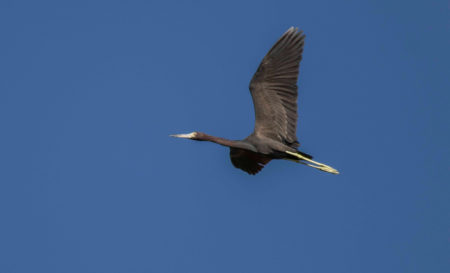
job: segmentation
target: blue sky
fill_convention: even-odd
[[[0,1],[0,167],[0,272],[317,272],[356,273],[449,272],[450,145],[449,70],[450,57],[449,8],[446,1],[105,1]],[[201,131],[233,139],[245,138],[252,131],[254,115],[248,84],[261,59],[276,40],[291,26],[297,26],[307,34],[299,81],[299,140],[304,151],[340,170],[342,175],[335,176],[287,161],[272,161],[259,175],[251,176],[231,166],[227,149],[216,145],[169,138],[168,134]]]

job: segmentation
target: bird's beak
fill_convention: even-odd
[[[188,134],[177,134],[169,135],[172,137],[182,138],[193,139],[191,138],[195,137],[195,133],[190,133]]]

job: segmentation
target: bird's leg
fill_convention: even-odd
[[[297,163],[309,166],[314,168],[318,168],[319,167],[309,164],[297,159],[285,158],[285,160],[287,160]]]
[[[288,158],[285,158],[285,160],[287,160],[297,163],[309,166],[315,168],[319,168],[319,167],[303,162],[300,160]]]
[[[286,151],[287,154],[291,155],[300,159],[301,160],[307,161],[313,164],[309,164],[298,160],[291,160],[293,161],[321,170],[327,172],[335,174],[339,174],[339,172],[335,169],[329,166],[312,160],[298,153],[294,153],[292,152]]]

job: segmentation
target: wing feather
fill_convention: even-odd
[[[303,47],[305,35],[296,28],[290,27],[269,51],[263,59],[250,83],[250,89],[254,105],[255,113],[255,127],[254,134],[258,135],[262,135],[284,143],[294,148],[298,147],[296,132],[297,124],[297,84],[299,69],[299,64],[302,58]]]
[[[262,170],[267,163],[271,160],[271,158],[258,153],[253,152],[248,150],[236,148],[230,148],[230,158],[232,163],[235,167],[240,169],[248,173],[253,175],[257,173]]]

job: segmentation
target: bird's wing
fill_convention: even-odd
[[[254,104],[255,114],[255,126],[254,133],[257,135],[262,135],[284,143],[287,145],[295,148],[299,146],[296,135],[297,117],[297,84],[299,69],[299,64],[302,58],[303,47],[305,35],[296,28],[291,26],[275,44],[266,55],[259,66],[250,83],[250,90]]]
[[[230,158],[232,163],[235,167],[243,170],[248,173],[253,175],[257,173],[264,168],[264,166],[272,159],[261,154],[257,153],[244,149],[234,148],[230,148]]]

